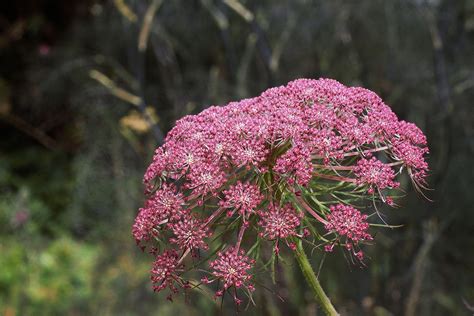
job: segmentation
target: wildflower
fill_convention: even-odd
[[[203,164],[191,170],[188,176],[189,181],[186,185],[186,187],[193,190],[195,194],[204,196],[209,193],[214,193],[218,189],[225,183],[226,179],[224,174],[217,165],[210,164]]]
[[[146,208],[140,208],[139,212],[136,218],[132,228],[132,233],[135,240],[137,244],[143,241],[147,241],[151,238],[152,234],[152,229],[159,224],[159,222],[150,209]]]
[[[369,225],[367,222],[367,215],[361,213],[356,209],[348,205],[338,204],[330,207],[330,214],[327,215],[327,222],[325,226],[327,231],[336,233],[340,236],[344,236],[352,243],[356,244],[360,241],[369,240],[373,240],[372,236],[368,232]]]
[[[325,251],[332,252],[335,246],[344,246],[359,261],[363,260],[362,242],[372,240],[367,216],[351,206],[343,204],[332,205],[328,214],[327,207],[335,199],[343,202],[349,199],[363,203],[370,194],[375,208],[378,200],[394,206],[393,198],[382,195],[382,190],[400,186],[395,177],[406,169],[416,188],[423,187],[429,168],[424,158],[428,152],[426,137],[414,124],[401,121],[376,93],[363,88],[347,87],[332,79],[299,79],[282,86],[269,89],[257,97],[229,103],[225,106],[212,106],[198,114],[182,117],[168,134],[163,145],[155,151],[153,159],[144,176],[146,201],[136,218],[131,232],[138,243],[153,243],[151,253],[157,256],[151,273],[155,291],[169,288],[173,294],[180,287],[189,287],[183,276],[183,262],[190,253],[208,256],[208,239],[216,228],[228,239],[236,241],[236,245],[218,253],[217,257],[210,262],[209,278],[202,278],[203,284],[221,280],[224,286],[215,293],[217,297],[232,288],[233,301],[240,303],[236,290],[253,292],[250,271],[257,263],[249,257],[262,258],[258,253],[265,243],[254,242],[246,256],[244,246],[252,238],[263,238],[274,242],[274,251],[278,253],[280,239],[298,254],[302,238],[310,243],[323,242]],[[218,234],[213,240],[213,246],[225,241]],[[193,267],[202,272],[199,262],[195,261]],[[156,255],[164,246],[166,250],[160,255]],[[375,157],[384,157],[384,163]],[[249,233],[253,228],[258,234]],[[324,228],[328,234],[320,233]]]
[[[145,207],[140,209],[132,229],[133,235],[137,243],[143,241],[148,241],[152,236],[157,234],[158,232],[155,228],[161,224],[164,224],[170,221],[179,219],[182,215],[184,211],[182,207],[184,203],[184,197],[182,193],[177,193],[175,186],[164,184],[161,188],[154,193],[145,203]]]
[[[290,205],[288,204],[282,207],[270,206],[268,210],[259,212],[261,220],[259,222],[259,226],[263,228],[263,232],[261,236],[271,240],[288,238],[288,237],[297,235],[296,229],[300,224],[300,216],[297,215],[295,209]]]
[[[161,188],[154,193],[154,195],[146,201],[145,207],[153,210],[155,216],[161,220],[166,219],[174,219],[179,218],[182,214],[182,206],[184,203],[184,196],[181,192],[177,192],[177,189],[172,185],[164,184]]]
[[[415,124],[407,122],[402,120],[398,122],[398,131],[397,133],[400,138],[401,139],[410,141],[412,144],[417,145],[424,146],[427,144],[427,140],[425,135],[422,132]]]
[[[305,185],[311,180],[313,168],[311,160],[311,153],[307,147],[296,145],[298,146],[294,146],[284,154],[278,158],[273,169],[275,171],[281,174],[293,175],[295,180],[294,181],[292,177],[287,180],[291,183],[295,183],[293,181],[301,185]]]
[[[192,215],[188,214],[178,221],[168,225],[175,237],[170,238],[170,242],[178,245],[182,249],[200,249],[207,250],[209,246],[205,243],[204,238],[210,237],[209,227],[203,225],[203,221],[196,218]]]
[[[231,155],[233,160],[237,166],[257,166],[265,160],[268,154],[268,151],[263,140],[244,139],[236,144],[238,147],[233,148]]]
[[[410,175],[415,181],[420,182],[424,182],[424,180],[427,175],[428,165],[424,159],[424,155],[429,151],[426,147],[419,147],[408,142],[398,141],[393,146],[393,155],[396,160],[403,162],[405,166],[409,169]]]
[[[252,277],[249,271],[253,266],[255,261],[246,256],[244,251],[230,246],[226,251],[219,252],[216,260],[210,262],[209,265],[213,270],[212,275],[223,282],[223,290],[217,291],[216,296],[222,296],[223,292],[232,287],[239,288],[244,288],[249,292],[254,292],[254,286],[250,282]],[[241,302],[235,295],[234,298],[237,304]]]
[[[177,274],[182,270],[182,266],[178,262],[179,257],[175,250],[166,250],[164,253],[156,257],[153,267],[151,271],[151,280],[153,284],[154,291],[158,292],[166,288],[170,289],[171,293],[177,293],[178,291],[177,286],[182,287],[187,287],[187,283],[181,280],[181,279]]]
[[[237,210],[244,218],[248,218],[252,214],[254,213],[257,207],[261,202],[263,200],[263,196],[257,186],[249,183],[242,184],[239,180],[235,185],[231,186],[228,190],[223,191],[224,195],[223,200],[219,203],[221,207],[232,210],[229,213],[230,217]]]
[[[379,190],[387,188],[394,188],[399,186],[398,182],[394,181],[395,176],[394,172],[391,167],[383,163],[373,156],[371,159],[360,159],[354,169],[354,173],[357,179],[357,184],[362,185],[369,185],[369,193],[373,192],[373,188],[375,187]]]

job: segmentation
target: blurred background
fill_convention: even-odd
[[[400,202],[403,208],[385,210],[391,225],[404,224],[400,229],[378,229],[375,246],[367,247],[367,267],[351,266],[339,252],[322,260],[322,252],[313,253],[314,264],[329,295],[343,315],[470,315],[474,313],[474,176],[473,172],[474,128],[474,0],[363,0],[359,1],[285,0],[109,0],[19,0],[0,3],[0,315],[215,315],[236,313],[232,304],[221,305],[201,294],[192,293],[169,304],[164,295],[152,293],[148,272],[153,258],[140,252],[131,236],[131,224],[143,199],[141,178],[154,150],[177,119],[213,105],[260,94],[264,89],[298,78],[332,77],[347,85],[359,85],[376,91],[401,118],[415,123],[429,136],[431,202],[419,196],[406,180],[402,185],[407,194]],[[245,315],[321,315],[297,267],[291,260],[282,264],[277,284],[256,292],[257,306],[240,311]]]

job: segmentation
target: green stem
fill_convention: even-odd
[[[294,252],[296,259],[298,262],[301,270],[306,279],[307,282],[311,288],[315,297],[320,304],[324,311],[326,315],[330,316],[339,315],[335,308],[332,304],[329,298],[325,293],[318,280],[306,255],[302,245],[301,241],[297,242],[297,247]]]

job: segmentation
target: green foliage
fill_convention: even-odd
[[[95,261],[98,253],[97,248],[79,243],[64,237],[51,242],[46,248],[29,249],[26,244],[12,239],[6,239],[2,241],[1,250],[2,254],[0,261],[2,268],[0,275],[0,282],[1,294],[0,298],[1,306],[5,309],[11,308],[21,315],[58,314],[81,309],[81,307],[93,298],[92,275]]]

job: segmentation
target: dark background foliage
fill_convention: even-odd
[[[342,254],[314,253],[313,259],[323,283],[341,313],[351,315],[470,315],[474,309],[474,247],[473,176],[474,24],[474,2],[467,0],[396,0],[326,1],[146,0],[2,1],[0,13],[0,313],[6,315],[172,315],[235,314],[232,304],[217,305],[206,296],[195,292],[170,304],[149,289],[148,271],[151,259],[136,249],[129,230],[142,199],[141,178],[154,149],[177,119],[211,105],[256,95],[268,88],[298,78],[331,77],[347,85],[359,85],[376,91],[402,119],[414,122],[427,134],[430,148],[430,202],[417,194],[406,180],[402,185],[406,193],[401,208],[384,210],[391,224],[403,224],[402,228],[378,230],[375,246],[369,246],[367,266],[362,268],[349,264]],[[258,306],[243,310],[242,314],[283,315],[321,315],[292,260],[281,264],[278,283],[256,293]],[[284,298],[280,301],[272,291]]]

